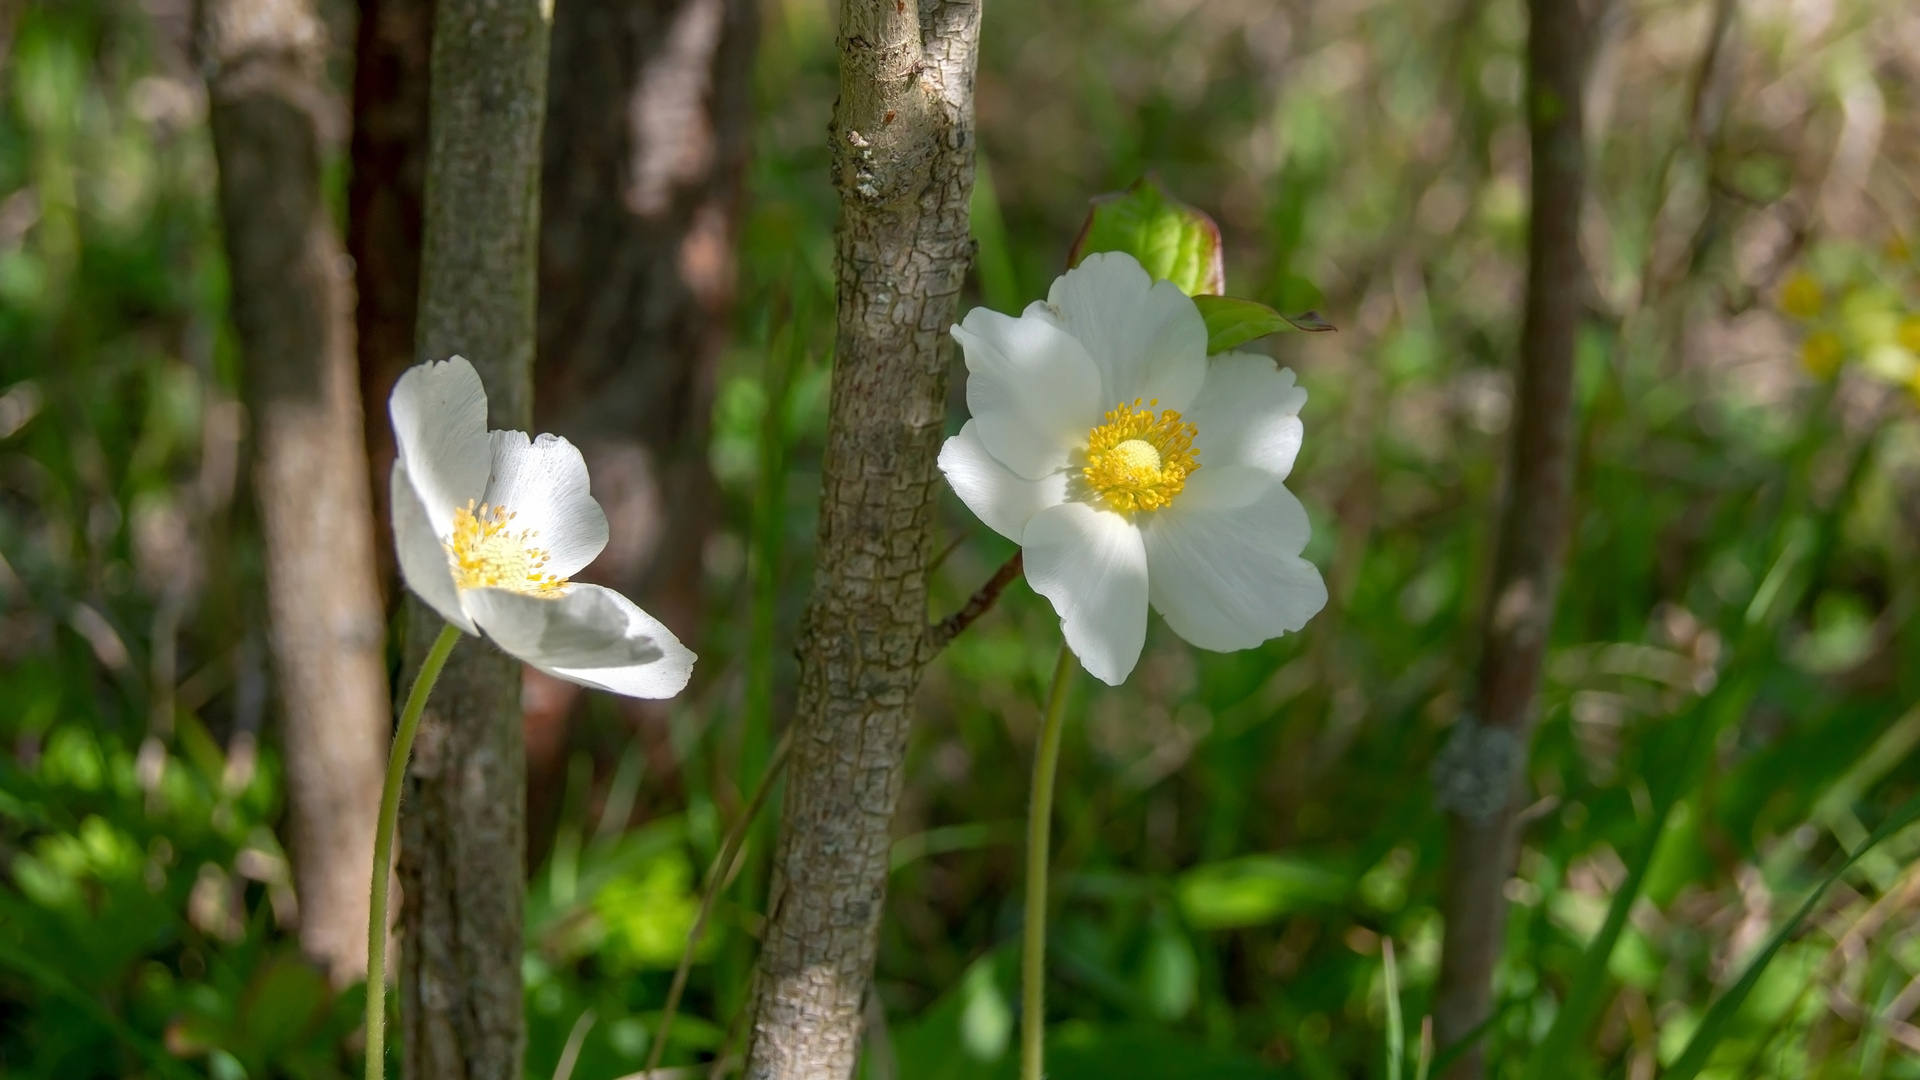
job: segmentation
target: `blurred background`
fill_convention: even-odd
[[[1470,685],[1510,405],[1527,218],[1521,0],[1064,0],[987,5],[979,90],[978,261],[968,302],[1011,312],[1046,293],[1093,197],[1151,173],[1223,226],[1230,293],[1325,315],[1340,331],[1266,341],[1311,394],[1295,478],[1333,600],[1302,634],[1234,655],[1195,652],[1157,624],[1125,689],[1080,680],[1061,773],[1052,959],[1053,1074],[1079,1078],[1388,1077],[1387,947],[1393,945],[1409,1043],[1432,1000],[1444,827],[1427,774]],[[1710,714],[1722,721],[1706,768],[1689,775],[1611,970],[1603,1019],[1566,1074],[1651,1080],[1804,893],[1920,782],[1920,15],[1896,0],[1595,0],[1587,130],[1594,170],[1581,235],[1593,285],[1578,360],[1577,520],[1528,777],[1532,791],[1488,1048],[1506,1076],[1551,1022],[1649,806],[1648,778]],[[246,377],[235,334],[207,79],[214,66],[190,0],[0,0],[0,1073],[22,1077],[343,1077],[360,1068],[353,946],[328,945],[297,881],[333,871],[294,836],[288,786],[313,766],[284,751]],[[703,656],[686,696],[640,707],[529,677],[523,699],[529,765],[528,1076],[607,1080],[640,1071],[711,860],[757,785],[789,709],[793,633],[807,585],[833,328],[827,121],[836,86],[830,0],[557,0],[545,178],[536,423],[585,447],[615,541],[587,576],[629,589]],[[930,669],[922,687],[863,1069],[874,1080],[1012,1076],[1020,847],[1029,762],[1057,633],[1050,608],[1019,583]],[[324,196],[350,261],[371,490],[384,499],[386,387],[411,358],[430,2],[329,0],[318,9]],[[1907,833],[1862,860],[1775,959],[1714,1059],[1710,1076],[1920,1078],[1920,834]],[[666,1061],[704,1063],[737,1041],[775,822],[758,821],[708,928]],[[935,617],[954,609],[1013,551],[946,496]],[[376,572],[389,613],[396,595],[382,531]]]

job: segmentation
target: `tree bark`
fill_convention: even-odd
[[[353,83],[353,123],[348,201],[347,245],[355,266],[361,395],[366,414],[378,420],[367,425],[366,438],[378,536],[390,535],[388,480],[396,451],[391,425],[385,421],[386,403],[399,376],[414,363],[428,132],[429,69],[434,0],[360,0]],[[397,596],[397,564],[392,544],[382,542],[376,548],[383,595]]]
[[[642,595],[668,594],[662,617],[697,615],[700,536],[661,527],[669,506],[678,526],[707,500],[706,440],[715,363],[725,341],[734,290],[734,247],[750,133],[751,71],[758,15],[752,0],[573,0],[556,8],[542,206],[537,416],[542,427],[567,436],[607,467],[594,470],[596,495],[608,510],[613,539],[593,568],[608,583]]]
[[[1490,595],[1484,623],[1475,712],[1463,719],[1435,771],[1440,801],[1449,814],[1450,858],[1443,898],[1445,929],[1434,1016],[1442,1046],[1467,1038],[1491,1015],[1491,977],[1503,944],[1506,910],[1503,890],[1516,858],[1517,816],[1525,798],[1521,773],[1536,716],[1534,701],[1551,627],[1571,517],[1574,433],[1573,382],[1575,348],[1588,282],[1577,233],[1585,185],[1582,104],[1586,51],[1585,30],[1577,0],[1530,0],[1527,101],[1532,153],[1529,259],[1514,429]],[[1486,1071],[1483,1039],[1453,1063],[1446,1080],[1479,1080]]]
[[[407,1076],[419,1080],[520,1080],[525,1039],[520,971],[523,927],[524,755],[520,722],[520,665],[480,639],[466,639],[453,654],[421,724],[407,791],[402,853],[404,961],[401,990]],[[525,430],[531,418],[531,370],[535,340],[537,220],[549,26],[543,0],[438,0],[432,37],[430,124],[416,355],[423,359],[463,355],[476,366],[488,393],[490,427]],[[409,656],[416,666],[440,622],[418,601],[409,604]]]
[[[270,636],[279,688],[302,948],[327,966],[336,984],[364,976],[371,862],[389,720],[381,609],[374,571],[374,532],[355,372],[352,282],[321,188],[323,156],[340,138],[343,116],[323,77],[327,34],[307,0],[208,0],[201,13],[222,214],[232,282],[232,312],[241,345],[245,398],[252,421],[254,491],[264,535]]]
[[[968,216],[975,152],[972,99],[980,13],[979,0],[842,0],[840,27],[841,82],[830,135],[842,212],[837,235],[838,330],[813,589],[802,633],[796,728],[746,1074],[754,1080],[844,1080],[854,1069],[885,892],[891,821],[900,793],[912,697],[927,649],[926,586],[951,348],[948,335],[972,252]]]
[[[536,426],[568,437],[582,448],[611,528],[608,547],[581,576],[634,596],[686,640],[697,639],[703,606],[701,556],[717,503],[706,453],[717,362],[725,343],[734,293],[734,255],[750,132],[752,70],[759,14],[753,0],[567,0],[555,7],[542,197],[539,344],[536,378]],[[528,671],[527,717],[531,818],[551,816],[565,765],[565,724],[581,688]],[[648,721],[665,721],[664,703],[623,700],[623,709]],[[535,823],[533,842],[547,833]]]

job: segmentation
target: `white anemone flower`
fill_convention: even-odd
[[[1326,604],[1327,591],[1317,568],[1300,557],[1311,531],[1301,502],[1284,486],[1303,438],[1298,412],[1307,398],[1292,372],[1264,356],[1230,352],[1209,358],[1203,320],[1194,302],[1170,281],[1154,281],[1129,254],[1092,255],[1017,318],[976,308],[953,330],[967,360],[970,421],[943,446],[938,464],[961,499],[985,524],[1022,547],[1026,579],[1059,613],[1065,639],[1087,670],[1111,686],[1125,681],[1143,648],[1149,604],[1184,640],[1204,649],[1232,652],[1299,629]]]
[[[640,698],[668,698],[680,692],[690,678],[695,656],[661,623],[615,590],[567,580],[597,557],[608,541],[607,517],[589,493],[589,477],[581,453],[564,438],[487,428],[487,401],[481,381],[468,360],[458,358],[416,366],[402,375],[389,402],[399,452],[392,473],[393,524],[400,567],[408,587],[447,621],[470,635],[483,632],[507,653],[551,675],[586,686]]]

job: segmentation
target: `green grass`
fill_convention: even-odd
[[[1708,3],[1628,3],[1604,59],[1585,241],[1596,290],[1580,350],[1577,515],[1527,778],[1533,795],[1485,1046],[1498,1077],[1920,1077],[1883,1016],[1920,968],[1912,924],[1914,745],[1920,680],[1920,403],[1907,383],[1920,345],[1912,95],[1885,56],[1905,9],[1879,0],[1841,0],[1823,27],[1786,8],[1742,9],[1704,127],[1692,109]],[[1525,160],[1516,120],[1523,5],[1130,3],[988,5],[980,82],[979,266],[964,302],[1017,312],[1059,274],[1091,199],[1150,173],[1221,224],[1229,294],[1327,317],[1340,331],[1265,339],[1311,394],[1293,486],[1308,507],[1333,602],[1301,635],[1225,656],[1192,650],[1157,624],[1126,688],[1090,688],[1068,722],[1058,793],[1049,1005],[1054,1076],[1387,1077],[1445,1067],[1448,1048],[1408,1053],[1432,1005],[1445,851],[1427,768],[1466,704],[1507,431],[1525,237]],[[302,977],[286,924],[279,777],[264,656],[258,546],[233,452],[235,376],[207,137],[189,72],[132,0],[27,3],[0,81],[0,1066],[19,1077],[351,1076],[358,997]],[[598,699],[579,718],[560,837],[529,885],[529,1076],[547,1077],[589,1008],[573,1080],[611,1080],[640,1068],[706,868],[773,749],[793,699],[792,645],[808,582],[832,346],[832,196],[823,131],[834,92],[832,24],[824,0],[769,0],[733,343],[721,372],[710,454],[725,502],[703,580],[710,606],[699,683],[644,740]],[[908,762],[865,1076],[1009,1075],[1025,785],[1057,626],[1045,602],[1019,582],[927,672]],[[691,1063],[737,1045],[776,814],[766,814],[715,911],[665,1061]],[[1823,177],[1862,79],[1879,88],[1887,121],[1859,215],[1822,211]],[[1012,551],[944,495],[932,616],[953,611]],[[169,589],[182,590],[175,734],[143,754]]]

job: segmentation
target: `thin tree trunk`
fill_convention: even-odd
[[[754,1080],[845,1080],[854,1069],[885,894],[890,826],[901,788],[912,698],[927,650],[926,576],[938,484],[935,461],[944,427],[951,326],[971,254],[968,215],[975,152],[972,103],[980,0],[842,0],[840,95],[830,133],[842,213],[837,235],[838,329],[813,591],[802,635],[796,728],[746,1075]]]
[[[483,640],[468,638],[455,650],[421,725],[407,791],[401,869],[405,889],[402,1000],[406,1076],[418,1080],[520,1080],[525,1039],[520,969],[523,940],[524,756],[520,720],[520,667]],[[543,0],[438,0],[432,39],[430,125],[417,347],[421,359],[461,354],[474,363],[488,392],[491,427],[524,429],[530,426],[540,151],[547,68],[548,24]],[[409,656],[417,664],[440,622],[423,604],[409,604]]]
[[[254,435],[254,491],[264,532],[270,636],[280,695],[302,947],[342,983],[364,974],[372,848],[389,720],[382,617],[374,571],[374,534],[355,372],[352,282],[321,188],[323,156],[340,138],[343,115],[324,80],[325,30],[306,0],[208,0],[202,14],[221,207],[231,270],[233,316],[241,344],[245,393]]]
[[[365,427],[378,537],[390,536],[388,480],[395,454],[395,441],[384,411],[395,382],[414,361],[428,135],[429,70],[434,0],[360,0],[353,82],[353,123],[348,201],[347,245],[355,266],[361,394],[367,416],[377,418]],[[392,544],[381,542],[376,549],[383,595],[396,597],[397,565]]]
[[[608,547],[583,576],[633,595],[685,639],[697,638],[702,604],[700,559],[717,505],[706,450],[715,371],[732,312],[735,245],[750,132],[751,78],[758,19],[755,0],[568,0],[555,6],[542,198],[537,426],[568,437],[582,448],[611,527]],[[554,810],[565,760],[565,722],[580,688],[529,670],[526,715],[533,843],[546,834],[538,821]],[[625,700],[628,714],[664,722],[664,703]]]
[[[1516,860],[1517,816],[1525,798],[1520,776],[1536,715],[1534,700],[1550,632],[1569,528],[1574,447],[1573,373],[1575,346],[1588,283],[1577,232],[1586,181],[1581,106],[1587,45],[1578,0],[1529,0],[1528,99],[1532,154],[1529,268],[1508,486],[1501,515],[1474,714],[1465,717],[1435,772],[1440,798],[1450,817],[1450,858],[1443,898],[1445,929],[1435,1012],[1437,1035],[1444,1046],[1471,1035],[1491,1014],[1491,977],[1503,945],[1505,922],[1504,886]],[[1447,1080],[1477,1080],[1485,1074],[1484,1039],[1447,1070]]]

